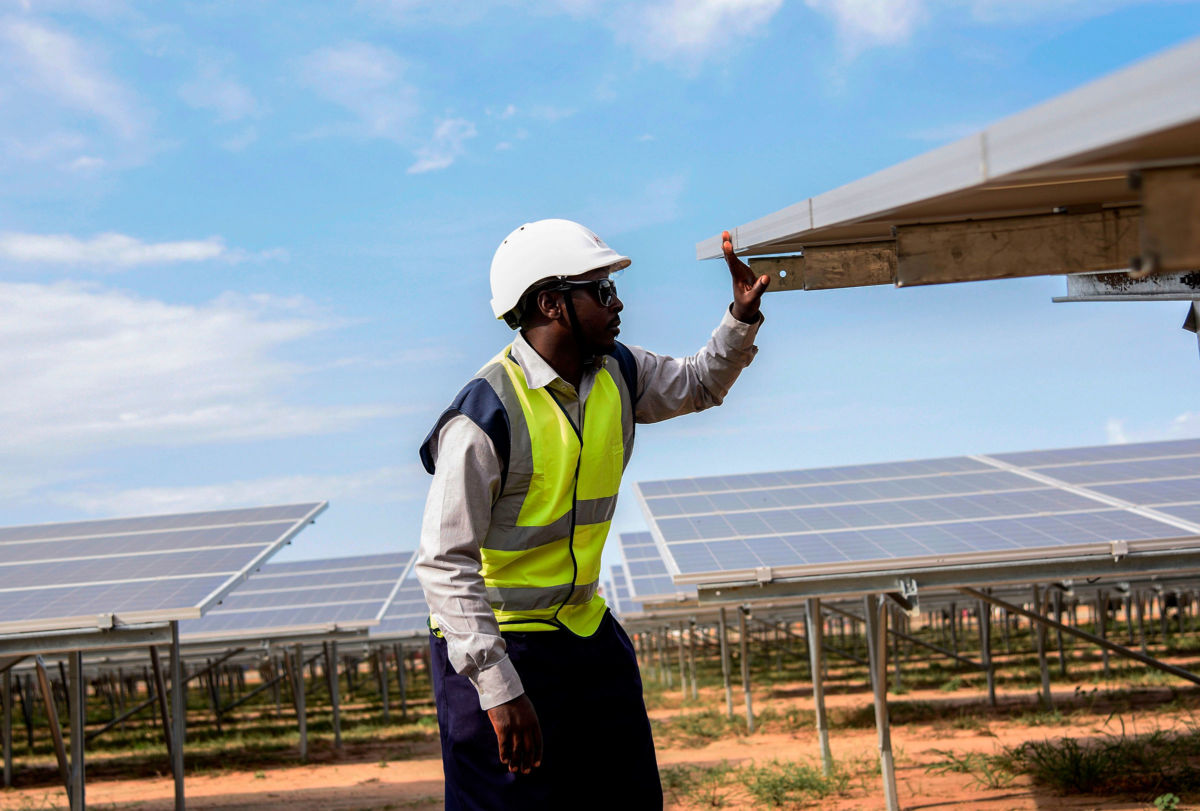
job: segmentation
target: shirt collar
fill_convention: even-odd
[[[558,374],[537,352],[527,341],[521,333],[517,332],[512,343],[512,355],[524,373],[527,385],[532,389],[545,387],[558,380],[565,387],[570,385],[562,381]],[[596,368],[603,368],[607,361],[607,356],[600,356],[598,366],[590,369],[585,369],[584,375],[585,379],[591,374],[595,373]]]

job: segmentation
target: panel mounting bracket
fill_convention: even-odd
[[[1111,551],[1114,561],[1119,561],[1127,555],[1128,555],[1128,543],[1124,540],[1117,540],[1112,542],[1111,543]]]
[[[757,582],[761,584],[773,582],[773,573],[770,566],[761,566],[755,568],[755,575]]]
[[[919,612],[918,586],[916,580],[910,577],[902,577],[897,580],[898,591],[888,593],[888,597],[901,606],[909,616],[917,616]]]

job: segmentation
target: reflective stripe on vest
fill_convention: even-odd
[[[616,504],[622,474],[633,446],[633,404],[622,375],[615,372],[615,360],[598,370],[584,409],[582,426],[576,426],[548,387],[530,389],[523,372],[506,348],[477,375],[494,389],[506,414],[509,428],[510,448],[504,486],[493,506],[491,526],[481,548],[481,570],[489,600],[503,630],[545,630],[563,626],[580,635],[591,635],[604,615],[605,603],[598,590],[602,551]]]

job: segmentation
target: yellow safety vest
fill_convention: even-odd
[[[428,445],[447,418],[465,413],[491,437],[503,465],[501,490],[492,507],[492,521],[481,548],[481,571],[490,603],[502,630],[532,631],[565,628],[582,637],[595,633],[607,606],[598,591],[602,552],[615,508],[622,475],[631,455],[634,436],[634,395],[636,372],[630,351],[619,343],[611,355],[604,357],[583,410],[581,425],[576,425],[548,387],[530,388],[509,347],[486,364],[446,411],[422,447],[422,458],[431,473],[434,468]]]

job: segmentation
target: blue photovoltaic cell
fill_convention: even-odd
[[[379,616],[405,570],[413,553],[405,552],[269,564],[200,620],[181,623],[181,635],[186,638],[247,631],[266,634],[313,626],[365,626]]]
[[[613,566],[611,570],[616,597],[617,610],[619,615],[625,617],[643,613],[644,609],[643,605],[633,597],[630,592],[628,582],[622,566]]]
[[[965,457],[910,461],[737,475],[645,482],[638,484],[643,496],[678,495],[729,490],[745,490],[805,484],[832,483],[936,474],[995,470],[991,466]]]
[[[1185,505],[1177,505],[1157,507],[1155,508],[1157,512],[1173,516],[1195,524],[1200,524],[1200,504],[1187,504]],[[1176,530],[1176,535],[1180,534],[1182,530]]]
[[[708,540],[759,535],[822,531],[851,528],[958,521],[1004,516],[1059,512],[1072,512],[1103,507],[1099,502],[1070,492],[1052,489],[1009,492],[824,507],[767,510],[758,512],[714,514],[660,520],[656,522],[668,544],[690,540]]]
[[[388,606],[379,625],[369,631],[371,636],[400,636],[427,637],[429,633],[429,610],[420,584],[411,566],[410,566],[392,600]]]
[[[1140,540],[1179,537],[1180,529],[1133,513],[1114,509],[1098,512],[1007,518],[952,524],[897,527],[673,544],[669,549],[683,574],[749,569],[771,566],[881,561],[919,557],[1060,547],[1116,540]]]
[[[1029,468],[1077,463],[1099,462],[1200,454],[1200,439],[1187,439],[1161,442],[1122,444],[1000,454],[990,454],[991,457],[1014,465]]]
[[[1086,485],[1148,479],[1174,478],[1200,475],[1200,455],[1195,456],[1173,457],[1155,459],[1044,467],[1037,469],[1039,473],[1070,484]]]
[[[163,621],[187,617],[209,607],[210,600],[232,587],[299,530],[325,506],[317,503],[126,518],[114,518],[0,528],[0,630],[31,632],[70,627],[83,615],[112,614],[127,621]],[[85,625],[95,626],[95,618]]]
[[[1144,482],[1133,482],[1103,485],[1090,485],[1089,489],[1141,506],[1150,506],[1164,504],[1192,502],[1200,501],[1200,477],[1167,479]]]
[[[805,485],[765,488],[754,490],[647,499],[647,504],[654,517],[663,517],[743,510],[758,510],[793,506],[832,505],[848,503],[988,492],[1035,489],[1043,486],[1029,479],[1006,471],[994,470],[990,472],[950,475],[920,476],[908,478],[837,484]]]
[[[298,504],[273,507],[240,509],[154,516],[94,520],[0,528],[0,543],[12,540],[43,540],[57,538],[75,538],[89,536],[119,536],[138,532],[280,521],[294,522],[311,513],[318,504]]]
[[[696,596],[696,589],[691,586],[679,586],[673,583],[665,563],[649,532],[634,533],[620,533],[620,544],[625,563],[622,576],[626,578],[631,597],[643,603],[662,599],[676,599],[679,595]]]

